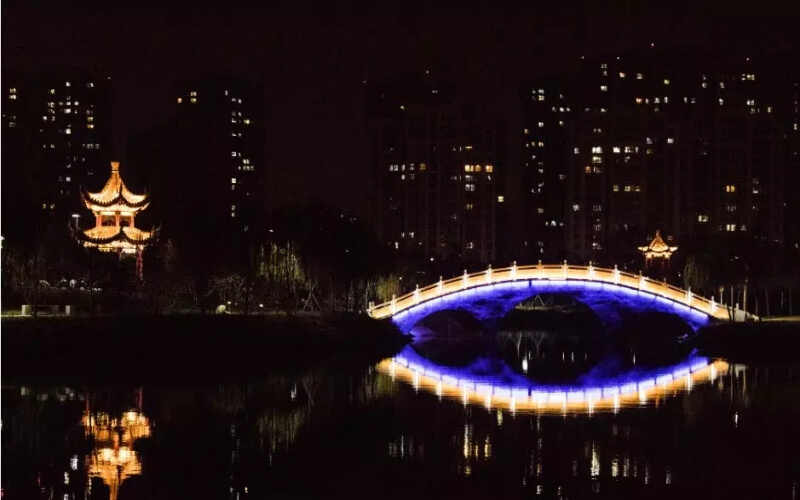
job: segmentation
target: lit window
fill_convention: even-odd
[[[177,103],[180,104],[183,102],[182,98],[180,97],[177,98]]]
[[[735,193],[736,191],[736,186],[734,185],[726,185],[725,188],[725,192],[730,193]]]
[[[249,119],[244,119],[243,122],[245,125],[249,125],[251,124],[251,120]]]
[[[195,91],[191,91],[190,94],[191,97],[195,97],[197,96],[197,92]]]
[[[497,198],[498,203],[503,203],[504,201],[504,197],[503,195],[499,195]]]
[[[606,90],[607,92],[608,88],[606,85],[602,85],[601,87],[600,85],[600,90],[605,92]]]
[[[624,191],[627,192],[631,192],[631,190],[632,190],[630,185],[625,185],[624,187]]]
[[[596,212],[601,212],[602,210],[602,206],[598,204],[594,204],[596,205],[593,205],[593,211]]]
[[[65,130],[65,134],[70,135],[71,135],[71,128],[66,128]]]
[[[670,84],[670,80],[666,79],[663,80],[664,85],[668,85]]]
[[[474,206],[472,203],[469,203],[465,205],[465,210],[469,211],[473,210]]]
[[[475,185],[473,184],[465,184],[465,190],[467,191],[474,192],[475,190]]]
[[[481,165],[475,165],[475,172],[481,172],[481,167],[482,169]]]
[[[672,138],[667,138],[667,142],[668,144],[672,144],[674,143],[674,139]]]
[[[579,148],[575,147],[574,149],[574,153],[575,155],[579,154]]]
[[[623,72],[620,72],[619,74],[619,78],[625,78],[626,76],[627,75]]]
[[[71,86],[71,82],[70,81],[66,81],[65,84],[66,87],[70,87]]]
[[[619,185],[615,184],[613,186],[613,191],[615,192],[619,192]]]
[[[237,179],[235,178],[231,178],[231,184],[235,184],[237,183]]]
[[[600,146],[595,146],[593,147],[592,148],[592,153],[598,154],[602,153],[602,147]]]
[[[641,73],[637,73],[637,77],[636,75],[637,80],[642,80],[643,78],[643,74]]]
[[[469,243],[468,241],[467,248],[470,249],[474,249],[474,242],[470,241]]]
[[[544,126],[544,122],[538,122],[538,126],[539,128],[543,128]]]
[[[191,97],[190,100],[191,103],[193,104],[197,102],[197,99],[195,97]]]
[[[464,171],[467,172],[474,172],[474,166],[472,165],[465,165],[464,167]]]
[[[578,212],[580,209],[580,205],[576,204],[574,204],[573,207],[572,206],[574,212]]]
[[[723,98],[720,98],[718,99],[718,103],[721,107],[724,103],[724,99]]]
[[[617,146],[613,147],[613,153],[617,153],[617,154],[621,152],[621,148]]]
[[[697,218],[697,221],[703,223],[708,222],[708,215],[703,214],[699,214]]]
[[[726,226],[726,230],[730,232],[736,231],[736,224],[727,224]]]
[[[538,209],[537,207],[537,213],[540,214],[544,214],[545,211],[543,207],[539,207]]]

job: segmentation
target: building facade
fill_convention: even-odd
[[[553,221],[559,226],[558,214],[563,214],[563,253],[576,260],[632,260],[632,249],[652,238],[659,229],[665,240],[703,243],[722,235],[782,243],[786,237],[787,122],[787,107],[773,92],[780,83],[751,61],[736,65],[715,65],[654,55],[637,58],[618,57],[601,60],[582,60],[576,73],[559,80],[549,80],[532,88],[525,114],[524,145],[526,157],[523,197],[529,201],[526,209],[531,222],[527,238],[545,250],[558,242],[559,234],[551,238]],[[548,223],[548,209],[556,213]]]
[[[110,78],[87,75],[78,71],[49,71],[35,78],[4,78],[3,129],[3,206],[31,206],[37,221],[65,227],[81,207],[80,189],[102,182],[112,137],[111,117],[112,107]]]
[[[382,241],[399,252],[424,258],[453,258],[471,262],[490,262],[495,258],[497,204],[505,201],[498,194],[497,136],[494,122],[459,104],[448,90],[429,84],[414,82],[408,83],[370,86],[368,93],[367,119],[370,145],[370,197],[371,221]]]

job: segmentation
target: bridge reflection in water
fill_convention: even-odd
[[[638,371],[586,385],[537,385],[518,375],[486,376],[473,375],[466,371],[437,365],[418,355],[410,346],[397,356],[381,361],[375,368],[380,372],[411,385],[417,390],[433,393],[441,398],[458,399],[465,405],[483,405],[488,408],[507,409],[511,412],[560,413],[592,413],[596,411],[617,411],[621,408],[644,405],[691,390],[695,384],[714,381],[717,377],[728,372],[728,363],[695,356],[690,357],[679,364],[646,372]]]

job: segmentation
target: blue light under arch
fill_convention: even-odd
[[[629,313],[660,312],[672,314],[682,319],[695,331],[710,323],[710,316],[703,312],[649,291],[639,290],[616,284],[600,282],[575,280],[564,281],[532,279],[508,282],[482,284],[422,302],[393,316],[391,321],[404,333],[408,333],[423,318],[435,312],[448,309],[469,311],[479,320],[497,319],[501,318],[518,303],[536,294],[543,293],[553,293],[570,295],[593,310],[606,322],[612,322]]]

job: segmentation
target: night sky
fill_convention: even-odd
[[[768,53],[795,54],[800,44],[798,2],[731,2],[719,1],[629,2],[533,2],[524,10],[490,11],[491,2],[448,2],[440,7],[414,2],[395,2],[376,6],[377,2],[320,7],[315,2],[265,1],[261,10],[235,2],[138,2],[120,7],[117,2],[2,1],[2,68],[29,74],[50,66],[77,66],[110,75],[115,83],[117,123],[114,154],[124,161],[129,131],[146,131],[175,109],[174,81],[185,75],[228,74],[254,81],[264,86],[267,105],[267,141],[270,198],[277,204],[301,194],[322,194],[333,200],[345,200],[364,190],[358,181],[367,157],[361,119],[363,82],[402,73],[430,71],[439,78],[457,83],[466,99],[481,102],[513,126],[518,90],[527,79],[554,73],[573,65],[579,56],[640,52],[653,43],[660,49],[703,48],[742,56]]]

